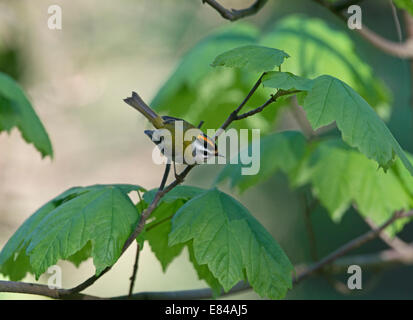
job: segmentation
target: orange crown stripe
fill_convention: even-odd
[[[198,135],[197,139],[198,137],[198,139],[202,139],[212,146],[212,147],[216,147],[215,146],[214,142],[213,142],[209,139],[206,137],[202,135]]]

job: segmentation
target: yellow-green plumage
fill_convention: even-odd
[[[149,120],[156,129],[165,129],[169,131],[172,137],[171,146],[162,151],[166,156],[171,158],[174,162],[177,159],[176,155],[180,155],[180,161],[177,161],[185,163],[183,155],[184,150],[192,144],[197,139],[197,135],[191,140],[185,141],[184,136],[185,132],[190,129],[195,129],[199,131],[198,137],[202,137],[201,141],[203,144],[205,139],[211,141],[209,138],[193,125],[182,119],[168,116],[160,116],[154,111],[141,99],[137,93],[133,92],[131,97],[124,99],[125,102],[137,110]],[[179,133],[182,138],[182,145],[178,146],[175,145],[175,138],[177,135],[176,128],[182,128],[182,132]],[[154,133],[154,130],[145,130],[145,132],[153,141],[152,137]],[[182,122],[182,125],[177,126],[178,121]],[[208,142],[214,146],[215,146],[214,142]],[[159,144],[160,142],[154,142]]]

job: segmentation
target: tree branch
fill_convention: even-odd
[[[372,240],[379,236],[382,231],[394,222],[399,219],[413,216],[413,210],[406,212],[399,211],[394,213],[392,217],[379,227],[375,228],[364,234],[354,239],[333,252],[310,267],[300,274],[298,274],[294,281],[296,283],[301,281],[310,275],[321,270],[322,268],[348,253],[350,251],[355,249],[359,247],[367,242]]]
[[[254,85],[246,97],[241,103],[229,116],[224,122],[221,126],[219,130],[217,132],[216,137],[228,127],[233,121],[237,120],[237,118],[238,114],[251,97],[255,92],[258,88],[262,81],[262,79],[265,74],[266,73],[263,73]]]
[[[386,243],[390,248],[392,248],[400,253],[407,255],[413,254],[413,251],[411,246],[396,236],[392,237],[385,233],[381,233],[379,237],[380,237],[382,241]],[[365,222],[373,229],[377,228],[377,225],[369,218],[365,218]]]
[[[16,293],[31,294],[58,299],[76,299],[87,300],[102,299],[102,298],[90,295],[83,294],[77,293],[72,293],[68,294],[66,289],[51,289],[47,286],[42,284],[26,283],[23,282],[5,281],[0,280],[0,292],[7,292]]]
[[[409,250],[409,255],[405,255],[395,250],[387,250],[377,254],[362,255],[339,259],[349,252],[374,239],[386,228],[399,219],[404,218],[413,217],[413,210],[406,212],[395,212],[392,217],[379,227],[371,230],[364,234],[350,241],[319,261],[309,266],[296,266],[297,275],[293,280],[293,284],[297,284],[313,274],[325,268],[335,262],[327,271],[332,272],[337,272],[351,264],[357,264],[371,267],[375,267],[397,263],[413,264],[413,255]],[[7,281],[0,281],[0,292],[11,292],[18,293],[35,294],[57,299],[108,299],[79,293],[68,293],[68,289],[51,289],[46,285]],[[132,294],[131,296],[121,296],[110,298],[109,299],[123,299],[127,298],[139,300],[146,299],[206,299],[214,297],[211,288],[168,292],[144,292]],[[252,288],[246,283],[240,282],[224,295],[234,294]]]
[[[355,29],[362,37],[373,45],[381,50],[386,53],[401,58],[409,59],[413,58],[413,37],[409,36],[404,43],[400,43],[388,40],[377,34],[371,30],[367,27],[363,25],[361,29]],[[347,18],[340,7],[336,8],[333,4],[329,3],[324,0],[312,0],[315,2],[326,8],[342,20],[346,22]],[[409,15],[406,19],[411,21],[413,18]]]
[[[413,37],[408,37],[404,43],[400,43],[388,40],[377,34],[364,25],[361,29],[355,29],[363,38],[379,49],[388,54],[402,58],[409,59],[413,58]],[[268,0],[256,0],[253,5],[245,9],[238,10],[232,9],[227,9],[215,0],[202,0],[202,2],[208,4],[218,12],[220,13],[223,18],[228,20],[233,21],[255,14],[263,7]],[[340,3],[335,4],[327,2],[324,0],[312,0],[315,2],[326,8],[343,21],[347,21],[347,18],[343,10],[354,4],[360,3],[363,0],[355,0],[343,1]],[[407,19],[413,19],[410,15]]]
[[[276,94],[271,96],[264,104],[254,109],[237,116],[233,119],[233,121],[237,120],[241,120],[254,115],[263,111],[267,106],[276,101],[279,97],[296,93],[301,92],[300,90],[296,90],[290,91],[279,90]]]
[[[269,0],[256,0],[250,7],[243,9],[227,9],[221,5],[221,4],[214,0],[202,0],[202,3],[206,3],[216,10],[223,18],[231,21],[235,21],[242,18],[256,14],[267,2]]]
[[[138,267],[139,258],[140,252],[140,246],[138,242],[136,252],[135,261],[133,269],[132,275],[130,278],[130,282],[129,293],[128,297],[131,297],[133,293],[133,290],[136,278]]]

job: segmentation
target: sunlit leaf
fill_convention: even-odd
[[[129,185],[96,185],[88,187],[77,187],[69,189],[46,204],[34,213],[17,231],[10,239],[0,253],[0,272],[14,280],[19,280],[25,276],[27,272],[33,273],[37,278],[60,259],[70,260],[77,265],[88,257],[89,252],[96,268],[96,274],[100,274],[104,268],[116,262],[120,255],[123,245],[135,226],[139,218],[139,214],[127,194],[133,190],[145,191],[141,187]]]
[[[341,131],[343,140],[351,146],[356,147],[369,158],[376,160],[380,166],[386,169],[393,163],[395,154],[399,156],[403,163],[413,176],[413,167],[407,158],[400,146],[384,123],[367,102],[345,83],[331,76],[322,76],[314,80],[313,88],[309,92],[305,99],[304,106],[308,119],[314,130],[326,125],[335,121],[339,130]]]
[[[377,225],[381,225],[391,217],[395,211],[413,208],[413,196],[407,193],[402,182],[393,169],[386,173],[382,170],[378,170],[376,163],[355,150],[348,147],[338,140],[328,140],[319,144],[307,161],[307,165],[303,168],[305,177],[301,182],[311,184],[314,195],[318,198],[323,206],[327,209],[333,220],[340,221],[343,215],[353,203],[361,215],[372,220]],[[396,234],[408,220],[399,220],[386,230],[391,234]],[[404,169],[403,178],[412,183],[413,177]]]
[[[293,268],[286,255],[272,237],[262,225],[258,223],[242,205],[230,196],[215,189],[211,189],[192,199],[179,209],[172,221],[172,231],[169,237],[169,245],[192,241],[195,258],[198,264],[206,264],[213,275],[227,291],[240,281],[245,280],[249,282],[254,290],[260,295],[274,299],[279,299],[284,297],[287,291],[292,285],[292,274]]]
[[[247,45],[230,50],[219,55],[215,58],[212,64],[213,67],[222,66],[243,69],[245,69],[251,72],[260,73],[271,71],[280,66],[289,55],[283,51],[278,49],[255,45]]]
[[[289,72],[278,72],[272,71],[274,72],[269,72],[265,74],[262,80],[263,86],[277,89],[290,90],[302,90],[307,91],[312,88],[312,81],[309,79],[297,76]]]

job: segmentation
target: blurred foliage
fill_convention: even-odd
[[[260,139],[260,166],[258,174],[254,175],[242,175],[242,166],[243,168],[242,158],[246,155],[252,154],[252,147],[251,143],[247,148],[242,149],[236,157],[234,164],[229,164],[224,167],[217,177],[215,183],[220,183],[229,178],[231,188],[238,188],[241,193],[260,182],[264,181],[275,175],[279,170],[293,179],[305,154],[306,146],[307,142],[302,133],[295,131],[285,131],[280,133],[272,133]]]
[[[226,292],[240,281],[246,280],[260,296],[275,299],[280,299],[284,297],[288,289],[292,289],[292,275],[293,267],[285,253],[275,240],[267,231],[248,211],[245,207],[233,198],[217,189],[213,188],[204,192],[191,200],[177,211],[172,220],[172,229],[169,235],[169,244],[174,245],[191,241],[196,260],[199,264],[208,266],[211,272],[219,281]]]
[[[390,93],[381,80],[374,76],[371,68],[355,53],[353,44],[350,38],[343,32],[331,30],[323,20],[294,15],[280,20],[266,33],[261,35],[257,29],[250,25],[243,23],[236,23],[220,29],[194,46],[182,59],[179,65],[154,98],[151,105],[159,111],[183,118],[195,124],[204,119],[207,127],[216,128],[224,121],[226,116],[242,101],[260,75],[240,70],[223,69],[212,70],[209,66],[217,55],[233,48],[255,43],[280,49],[293,56],[284,62],[282,69],[309,78],[313,78],[322,74],[326,74],[338,77],[362,95],[380,114],[384,116],[389,114]],[[278,106],[265,111],[252,119],[246,119],[233,125],[238,128],[250,128],[260,126],[263,132],[268,132],[271,128],[280,105],[286,104],[281,101]],[[261,104],[272,91],[268,89],[262,89],[257,91],[247,106],[255,107]]]
[[[282,20],[274,26],[273,30],[264,36],[261,42],[265,45],[274,46],[284,50],[292,56],[292,59],[287,59],[282,69],[307,78],[314,78],[324,74],[333,76],[341,80],[346,83],[356,91],[372,106],[379,111],[383,108],[389,108],[390,102],[390,95],[389,91],[381,80],[375,76],[370,66],[355,52],[355,48],[352,41],[345,32],[335,30],[329,27],[327,23],[319,19],[309,18],[302,16],[291,16]]]
[[[5,73],[15,80],[19,80],[21,76],[21,63],[20,54],[19,50],[15,47],[11,46],[4,46],[0,41],[0,71]]]
[[[14,127],[18,128],[26,142],[33,143],[37,150],[41,153],[43,157],[48,156],[52,157],[53,153],[52,146],[48,135],[44,127],[22,89],[10,76],[0,72],[0,132],[5,131],[9,132]]]
[[[400,9],[404,9],[408,11],[411,14],[409,15],[413,15],[413,2],[410,0],[393,0],[393,1]]]
[[[395,164],[387,173],[377,168],[377,164],[355,150],[350,148],[340,140],[333,138],[327,138],[307,144],[301,133],[288,131],[265,136],[260,142],[261,158],[261,167],[258,174],[251,176],[241,174],[243,165],[239,158],[238,164],[227,164],[217,178],[217,183],[229,179],[232,188],[237,187],[242,192],[251,187],[270,178],[280,171],[289,177],[290,185],[302,192],[304,186],[310,184],[314,196],[327,210],[331,218],[338,223],[354,202],[362,216],[369,218],[379,226],[392,216],[395,211],[413,207],[413,179],[410,173],[402,164],[401,160],[397,159]],[[398,220],[391,228],[385,230],[392,236],[401,230],[409,219]],[[252,145],[241,151],[240,154],[245,153],[251,154]]]

